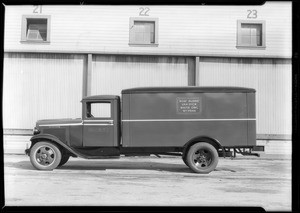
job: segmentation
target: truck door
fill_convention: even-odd
[[[84,111],[83,120],[83,147],[110,147],[114,146],[114,136],[115,130],[114,125],[117,125],[117,122],[114,121],[114,115],[113,110],[114,100],[103,100],[99,101],[86,102],[83,106],[87,107]]]

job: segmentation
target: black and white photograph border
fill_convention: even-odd
[[[3,1],[4,20],[3,35],[3,86],[2,111],[4,176],[3,209],[23,207],[139,207],[235,207],[256,207],[266,211],[293,211],[299,208],[299,202],[291,202],[299,187],[293,192],[295,174],[292,175],[295,125],[294,93],[299,91],[294,85],[295,65],[292,54],[300,48],[293,48],[294,26],[293,19],[294,1],[267,1],[262,4],[228,4],[190,3],[147,4],[131,3],[104,4],[82,2],[71,4],[12,4]],[[160,128],[159,134],[152,128],[150,133],[144,132],[142,114],[137,106],[135,112],[128,110],[130,116],[126,118],[125,106],[119,118],[120,125],[131,123],[130,127],[113,131],[124,131],[110,142],[117,148],[121,147],[121,156],[94,157],[96,152],[105,152],[106,149],[89,152],[100,141],[82,142],[84,135],[84,125],[96,125],[86,114],[92,112],[100,117],[122,109],[116,107],[91,109],[84,98],[102,97],[106,104],[108,96],[120,96],[122,105],[123,91],[129,88],[249,88],[255,90],[254,118],[245,118],[246,130],[244,136],[248,141],[254,133],[255,147],[264,147],[257,150],[251,148],[249,152],[231,141],[230,148],[234,145],[238,148],[217,150],[219,155],[217,166],[210,172],[206,174],[194,172],[186,161],[184,149],[157,150],[145,153],[129,152],[122,148],[138,142],[135,138],[148,137],[144,143],[149,143],[160,136],[174,141],[185,136],[188,126],[183,125],[191,120],[203,123],[216,122],[214,126],[205,127],[211,132],[219,132],[217,120],[221,120],[226,113],[233,114],[231,97],[227,94],[222,99],[219,94],[194,97],[196,93],[187,93],[187,99],[177,92],[173,102],[175,118],[166,117],[162,119],[154,116],[152,121],[171,120],[174,124],[182,115],[188,118],[176,126],[176,134],[162,132],[171,128],[167,126]],[[50,155],[57,152],[50,146],[32,151],[36,141],[31,138],[38,135],[40,130],[50,135],[58,125],[59,128],[70,124],[83,134],[70,130],[68,138],[56,147],[69,149],[58,154],[59,159],[65,157],[65,162],[54,162],[58,168],[42,170],[44,165],[53,163]],[[151,109],[159,110],[158,115],[166,114],[171,116],[173,109],[159,108],[164,105],[163,94],[156,94],[159,102]],[[217,118],[201,117],[209,108],[220,110]],[[225,134],[224,138],[241,140],[243,133],[233,131]],[[223,99],[219,107],[210,106],[204,100]],[[178,105],[178,100],[198,100],[195,105]],[[95,130],[108,132],[101,122],[95,129],[85,130],[93,135]],[[228,123],[223,129],[239,130],[243,128]],[[87,150],[81,152],[77,144],[81,141],[80,146],[89,146]],[[255,130],[251,130],[250,120],[255,120]],[[101,119],[107,126],[115,121]],[[35,157],[28,157],[35,152],[37,167],[33,162]],[[141,125],[131,125],[138,120]],[[242,113],[237,106],[235,113]],[[157,147],[158,140],[152,143]],[[215,140],[223,146],[222,141]],[[207,111],[207,116],[213,116]],[[151,103],[152,99],[144,104]]]

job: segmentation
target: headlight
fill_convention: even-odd
[[[38,130],[37,127],[34,127],[33,132],[34,135],[41,133],[40,132],[39,128]]]

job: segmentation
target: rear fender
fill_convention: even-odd
[[[195,137],[190,140],[184,145],[183,150],[183,156],[185,156],[191,146],[199,142],[204,142],[208,143],[212,145],[217,149],[215,150],[222,149],[222,146],[220,142],[216,139],[211,138],[206,136],[197,136],[199,137]]]

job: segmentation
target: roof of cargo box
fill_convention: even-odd
[[[201,87],[191,86],[187,86],[185,87],[140,87],[122,90],[122,94],[143,93],[185,93],[189,92],[204,93],[243,93],[256,92],[256,90],[252,88],[238,87]]]

